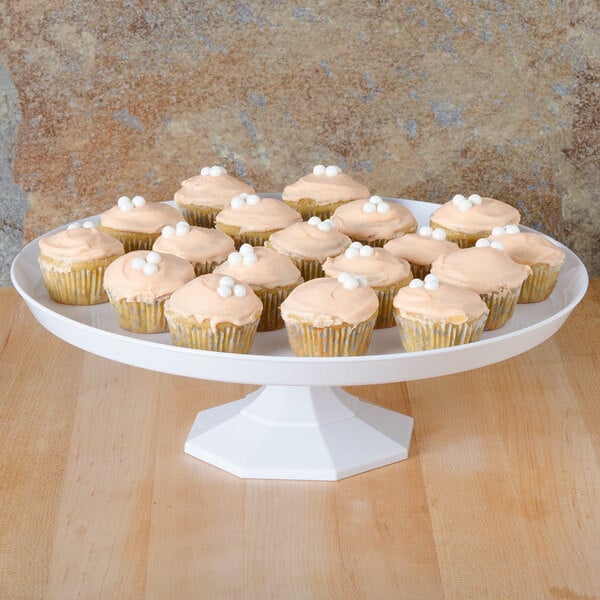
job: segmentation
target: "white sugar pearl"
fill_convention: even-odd
[[[384,201],[383,200],[380,196],[376,195],[374,195],[369,198],[369,202],[376,205],[377,205]]]
[[[331,228],[332,229],[336,229],[336,225],[333,219],[329,218],[327,219],[326,219],[322,222],[329,224]]]
[[[254,206],[259,204],[261,200],[259,196],[255,194],[252,194],[247,197],[246,201],[248,205]]]
[[[120,210],[124,212],[130,211],[133,207],[133,204],[130,198],[126,196],[123,196],[118,199],[117,204]]]
[[[350,259],[360,255],[360,249],[350,246],[350,247],[346,249],[344,253],[345,257]]]
[[[220,278],[219,283],[220,286],[224,286],[232,288],[235,284],[235,282],[233,278],[229,276],[224,276]]]
[[[225,298],[230,297],[232,294],[232,288],[227,286],[220,286],[216,289],[217,293],[220,297]]]
[[[361,275],[358,275],[354,277],[363,287],[368,285],[367,282],[366,278]]]
[[[72,230],[81,228],[81,224],[79,223],[72,223],[67,226],[68,231],[69,230]]]
[[[436,280],[426,280],[424,283],[423,287],[428,290],[431,290],[439,288],[439,282],[436,277]]]
[[[468,199],[472,204],[476,204],[478,205],[482,204],[482,197],[478,194],[471,194]]]
[[[208,176],[210,175],[211,167],[205,166],[207,167],[202,167],[200,171],[200,175],[204,176]]]
[[[137,257],[132,260],[130,264],[132,269],[137,270],[142,270],[146,262],[144,259],[145,258]]]
[[[323,165],[319,164],[313,167],[313,174],[316,175],[324,175],[326,172],[326,167]]]
[[[258,259],[257,255],[253,253],[251,253],[243,255],[243,261],[244,265],[251,265],[256,263]]]
[[[465,199],[464,199],[457,204],[458,211],[465,212],[471,209],[473,205],[472,204],[469,200]]]
[[[232,208],[237,209],[243,207],[245,203],[245,199],[240,196],[233,197],[230,204]]]
[[[490,244],[491,247],[498,250],[504,250],[504,246],[501,242],[497,241],[492,241]]]
[[[247,291],[245,286],[240,284],[236,284],[233,288],[233,293],[235,297],[242,298],[246,296],[247,295]]]
[[[142,270],[145,275],[153,275],[157,273],[158,271],[158,265],[154,263],[152,263],[146,262],[143,267]]]
[[[516,234],[520,232],[520,230],[518,226],[516,225],[507,225],[505,228],[506,233],[509,234]]]
[[[375,213],[377,210],[377,206],[374,204],[370,202],[366,202],[362,207],[363,212],[368,213]]]
[[[424,287],[424,282],[420,279],[416,278],[411,280],[408,287],[411,288],[419,288]]]
[[[156,264],[160,263],[162,259],[160,254],[159,253],[154,251],[150,251],[147,255],[146,258],[146,262],[154,264]]]
[[[452,199],[452,203],[456,206],[458,206],[459,202],[460,202],[466,199],[462,194],[456,194]]]
[[[239,253],[243,255],[254,254],[254,249],[252,245],[248,243],[244,243],[240,246]]]
[[[83,224],[83,228],[85,228],[87,229],[95,227],[95,224],[91,221],[85,221]]]
[[[231,265],[233,266],[241,264],[243,258],[241,254],[237,252],[233,252],[228,255],[228,257],[227,262]]]
[[[446,240],[447,234],[446,236],[446,231],[443,229],[438,227],[433,230],[431,235],[434,239],[439,240]]]
[[[346,280],[353,279],[353,276],[351,275],[347,272],[342,272],[338,275],[338,279],[337,277],[338,282],[342,283]]]
[[[307,223],[312,226],[317,226],[321,223],[321,219],[320,218],[316,216],[313,216],[308,219]]]
[[[374,254],[374,250],[371,246],[365,245],[360,248],[359,252],[360,256],[365,257],[369,257],[373,255]]]
[[[239,194],[239,197],[245,200],[249,197],[250,194],[246,192],[243,192]]]
[[[174,236],[176,232],[175,227],[171,226],[172,225],[168,225],[164,227],[163,228],[161,232],[161,233],[164,238],[169,238]]]
[[[477,240],[475,244],[476,247],[488,247],[490,246],[490,242],[488,239],[484,238],[481,238]]]
[[[358,288],[360,284],[358,280],[355,278],[348,279],[344,280],[342,284],[346,289],[354,289]]]
[[[179,237],[185,236],[189,232],[190,228],[190,225],[185,221],[181,221],[176,224],[175,230],[175,234]]]
[[[341,169],[339,166],[331,165],[326,168],[325,173],[327,176],[332,177],[339,175],[341,173]]]
[[[132,203],[135,207],[140,207],[145,205],[146,204],[146,200],[143,196],[138,195],[134,197],[133,197],[131,201]]]
[[[419,229],[418,234],[422,236],[428,236],[426,237],[432,236],[433,232],[433,228],[429,226],[423,226]]]
[[[426,275],[424,279],[424,281],[425,283],[430,282],[434,282],[439,284],[439,279],[437,275],[435,274],[429,273],[431,274]]]
[[[320,230],[324,232],[328,232],[332,230],[332,224],[326,221],[318,224],[317,227]]]
[[[386,202],[382,202],[377,205],[377,212],[380,213],[389,213],[391,209],[390,205]]]
[[[350,243],[350,247],[359,249],[361,248],[363,244],[361,242],[357,241]]]
[[[505,234],[506,232],[505,228],[501,226],[496,226],[492,229],[491,234],[493,236],[497,236]]]
[[[210,175],[214,177],[222,175],[222,167],[217,165],[215,165],[210,168]]]

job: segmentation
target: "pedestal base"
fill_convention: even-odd
[[[413,418],[363,401],[338,387],[316,386],[284,386],[268,385],[260,388],[242,399],[198,413],[185,446],[186,453],[243,478],[314,480],[336,480],[396,462],[407,458],[413,426]]]

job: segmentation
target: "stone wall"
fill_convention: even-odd
[[[0,4],[0,179],[2,284],[9,284],[7,263],[22,244],[51,228],[108,209],[122,193],[157,201],[171,198],[179,183],[205,165],[222,164],[260,191],[279,191],[318,163],[337,164],[377,194],[443,202],[457,193],[479,193],[507,201],[522,210],[523,222],[560,239],[580,255],[594,274],[600,275],[600,245],[598,73],[598,12],[594,2],[493,2],[457,0],[391,1],[325,0],[300,4],[274,0],[237,2],[184,0],[101,2],[72,0],[13,0]]]

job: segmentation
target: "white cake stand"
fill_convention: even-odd
[[[36,240],[26,246],[14,260],[11,272],[13,283],[38,321],[56,336],[84,350],[126,364],[167,373],[203,379],[263,385],[258,390],[239,400],[198,413],[185,445],[185,452],[240,477],[317,480],[336,480],[407,458],[413,426],[413,418],[364,402],[337,386],[385,383],[433,377],[470,370],[504,360],[531,349],[553,335],[586,293],[588,278],[585,267],[573,252],[559,244],[567,256],[554,293],[545,302],[518,306],[511,321],[499,330],[484,333],[481,341],[451,348],[411,353],[403,352],[396,328],[375,331],[369,352],[366,356],[333,358],[298,358],[291,354],[284,330],[258,334],[251,353],[247,355],[201,351],[172,346],[168,334],[136,334],[127,332],[117,327],[109,304],[87,307],[60,305],[49,299],[37,264],[38,244]],[[420,224],[427,224],[429,215],[439,205],[408,200],[388,199],[408,206]]]

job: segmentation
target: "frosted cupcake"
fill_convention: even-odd
[[[404,259],[398,259],[382,248],[375,248],[354,241],[343,255],[327,259],[323,266],[325,275],[335,278],[345,272],[359,278],[374,289],[378,297],[379,303],[379,312],[374,328],[383,328],[390,327],[395,324],[392,304],[393,298],[399,289],[409,284],[412,279],[412,275],[409,264]]]
[[[149,203],[141,196],[136,196],[131,199],[125,195],[118,199],[117,205],[101,214],[99,228],[106,233],[122,242],[126,252],[137,250],[151,250],[153,244],[160,235],[162,228],[168,225],[174,226],[183,219],[180,211],[170,205],[162,203]]]
[[[174,345],[212,351],[242,353],[248,353],[252,346],[262,310],[262,303],[247,284],[237,282],[231,277],[212,274],[207,274],[196,278],[174,292],[166,302],[164,309],[172,340]]]
[[[227,275],[250,286],[262,302],[263,310],[257,331],[270,331],[284,327],[279,310],[282,301],[288,296],[290,292],[302,282],[300,271],[286,255],[272,251],[264,247],[253,247],[248,244],[243,244],[238,252],[231,253],[226,261],[214,269],[214,273],[220,275]]]
[[[300,213],[305,221],[312,216],[317,216],[324,220],[330,217],[337,208],[344,203],[357,199],[368,198],[370,194],[367,187],[359,183],[341,171],[340,167],[332,165],[326,167],[322,165],[316,165],[310,174],[305,175],[295,182],[286,186],[283,191],[282,200]]]
[[[324,277],[322,265],[327,258],[337,256],[345,251],[351,245],[351,238],[336,230],[335,224],[330,218],[323,221],[318,217],[314,216],[308,220],[293,224],[271,235],[265,246],[273,250],[287,255],[299,269],[305,282],[316,277]]]
[[[217,215],[215,224],[216,228],[233,238],[238,249],[242,244],[247,243],[253,246],[262,246],[272,234],[302,220],[300,214],[281,201],[273,198],[261,198],[255,194],[242,194],[231,199],[230,205]]]
[[[480,339],[490,310],[478,294],[469,290],[440,282],[436,275],[430,274],[423,280],[419,278],[413,279],[408,286],[400,289],[393,301],[395,319],[399,328],[402,345],[406,351],[417,351],[448,347],[473,342]]]
[[[103,288],[104,273],[109,264],[125,252],[122,243],[97,228],[93,222],[87,221],[82,224],[72,223],[64,230],[41,238],[39,242],[40,251],[38,260],[44,283],[52,300],[60,303],[74,305],[94,305],[108,301]]]
[[[194,270],[188,261],[173,255],[141,250],[128,253],[112,262],[106,270],[104,280],[104,286],[116,319],[120,327],[129,331],[140,333],[168,332],[168,326],[164,314],[164,303],[173,292],[195,278]]]
[[[442,256],[435,260],[430,271],[439,277],[440,281],[477,292],[489,308],[489,314],[485,326],[485,330],[494,330],[506,324],[513,315],[523,282],[532,271],[528,266],[519,264],[512,260],[500,243],[481,239],[476,247],[463,249]]]
[[[556,285],[560,270],[565,259],[565,254],[558,246],[540,234],[531,232],[521,232],[517,226],[509,225],[505,227],[497,227],[492,230],[492,234],[488,239],[492,241],[499,241],[503,245],[505,250],[514,261],[529,266],[532,272],[522,285],[518,303],[529,303],[542,301],[548,298]]]
[[[243,193],[250,194],[256,193],[253,187],[228,174],[225,168],[221,166],[215,165],[211,167],[204,167],[200,170],[200,174],[192,177],[182,182],[181,187],[174,195],[175,203],[182,212],[185,220],[192,225],[209,228],[214,227],[215,218],[218,213],[229,205],[232,198]]]
[[[363,355],[367,353],[378,311],[378,298],[374,291],[362,281],[346,273],[342,273],[337,279],[327,277],[314,279],[297,287],[282,304],[281,309],[291,349],[296,356],[338,357]]]
[[[234,242],[229,236],[215,229],[191,226],[185,221],[180,221],[175,227],[169,226],[164,227],[160,236],[153,245],[153,250],[162,253],[173,254],[189,261],[194,268],[196,275],[208,274],[217,266],[226,260],[229,254],[235,250]]]
[[[520,220],[520,214],[518,210],[510,205],[495,199],[484,197],[474,193],[467,198],[459,194],[454,196],[452,200],[444,204],[433,213],[430,218],[430,227],[435,228],[441,227],[446,231],[447,239],[456,243],[462,248],[474,246],[478,239],[489,236],[493,228],[497,226],[503,226],[508,224],[517,225]]]
[[[402,258],[409,263],[414,277],[422,280],[430,272],[431,264],[440,256],[460,249],[457,244],[446,239],[446,232],[441,228],[432,229],[428,226],[422,226],[417,233],[412,233],[388,241],[383,248],[392,253],[397,258]]]
[[[337,208],[332,217],[339,231],[349,236],[352,240],[373,246],[381,247],[388,241],[408,233],[414,233],[417,228],[417,221],[407,208],[397,203],[386,202],[379,196],[371,196],[371,198],[352,201],[344,204]]]

